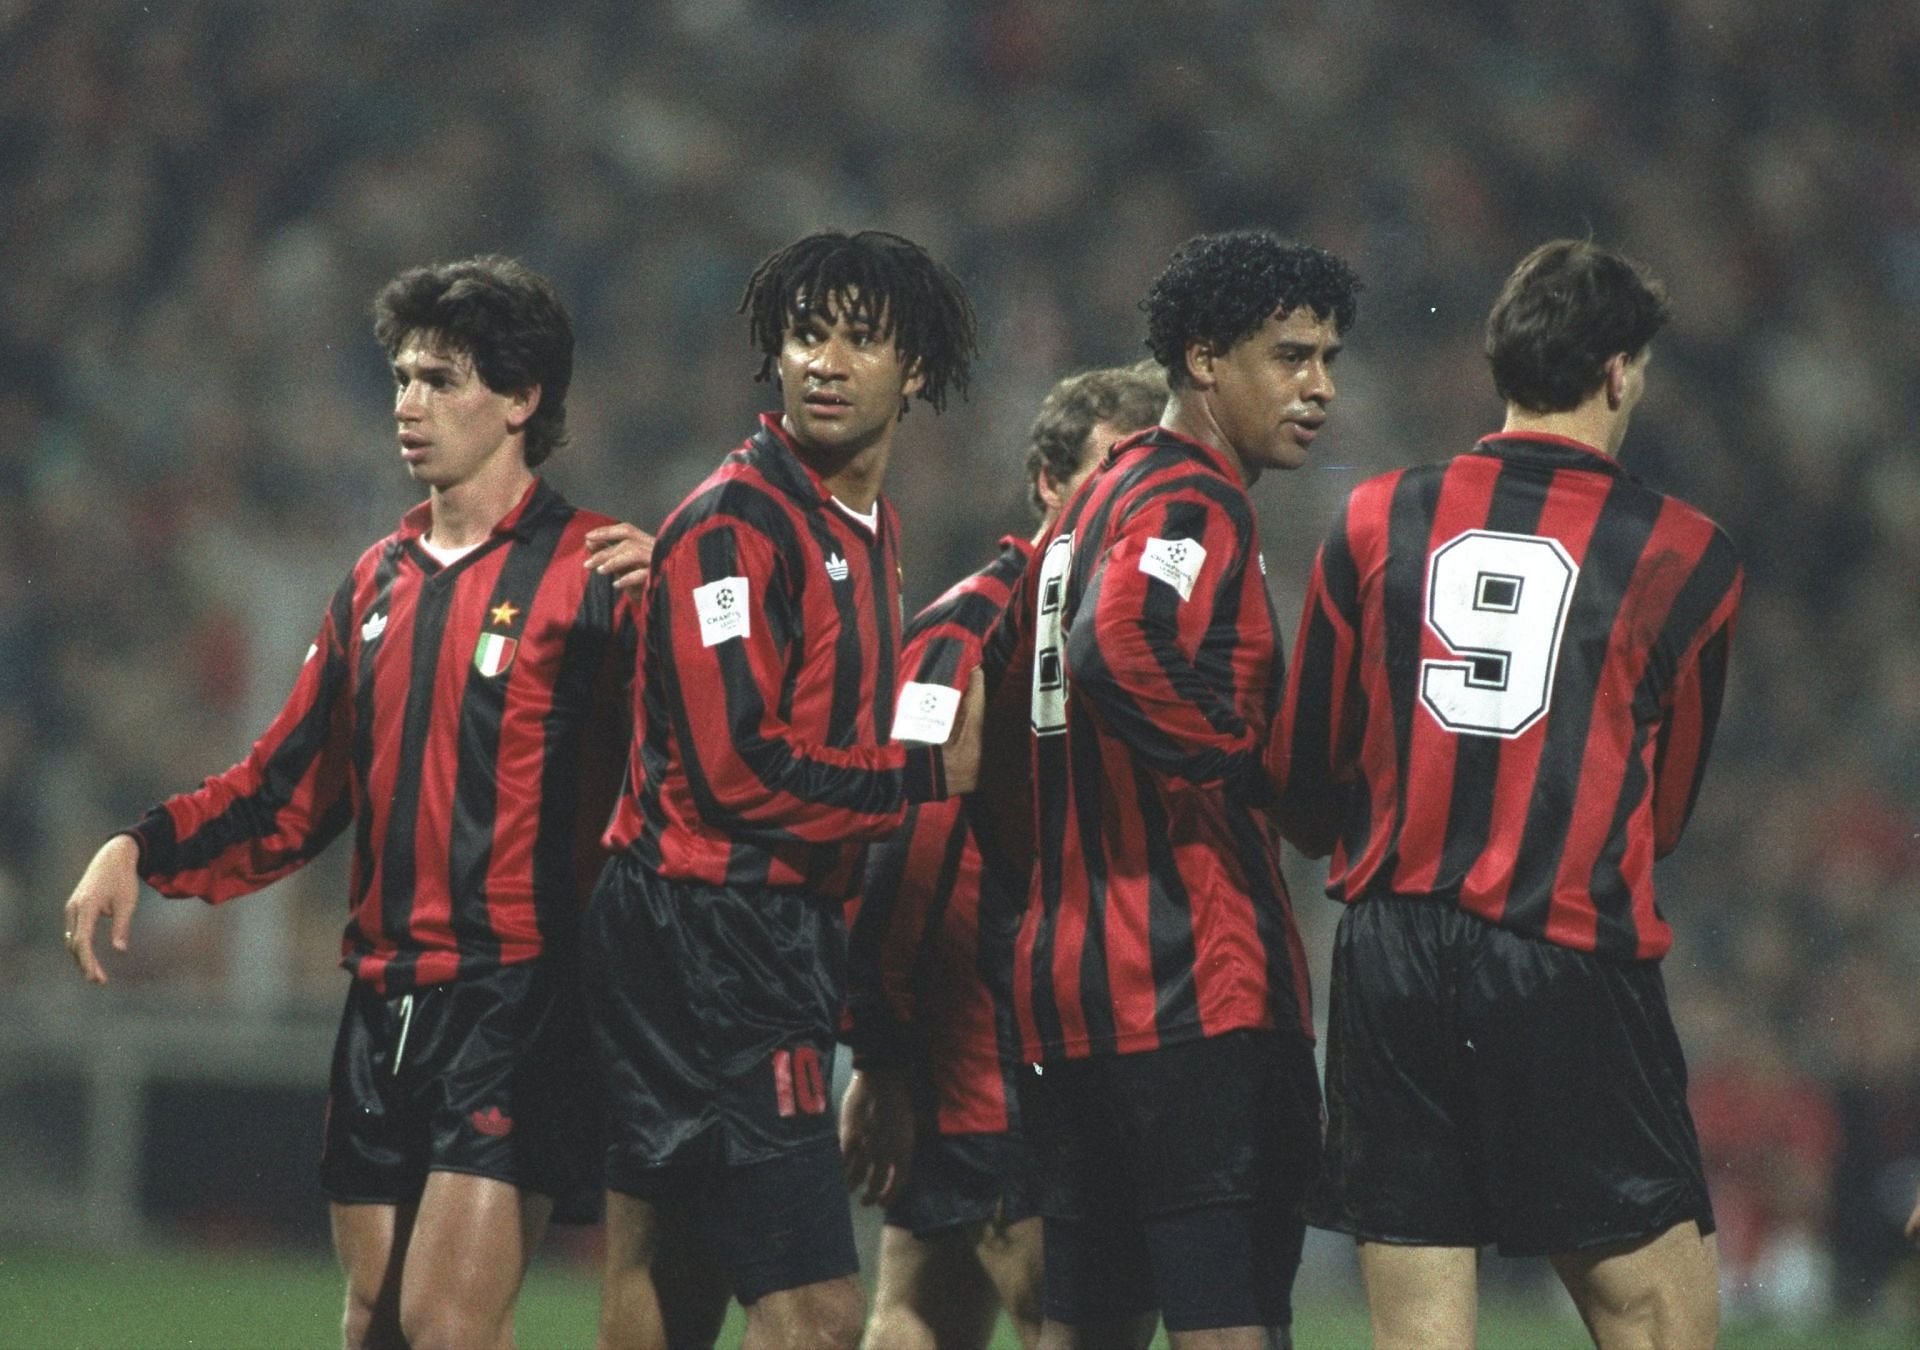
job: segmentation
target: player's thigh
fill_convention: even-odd
[[[1719,1315],[1717,1252],[1713,1235],[1702,1235],[1695,1221],[1687,1221],[1648,1240],[1553,1256],[1550,1260],[1602,1350],[1648,1347],[1678,1350],[1713,1346],[1718,1333]]]
[[[553,1212],[551,1198],[493,1178],[458,1172],[434,1171],[427,1179],[406,1251],[402,1290],[401,1319],[411,1341],[436,1340],[446,1343],[487,1343],[480,1338],[510,1330],[512,1311],[528,1264]]]
[[[862,1345],[868,1350],[940,1350],[988,1345],[999,1307],[997,1291],[975,1255],[973,1227],[962,1226],[919,1238],[906,1228],[890,1224],[883,1227],[872,1307]]]
[[[747,1324],[741,1350],[853,1350],[859,1343],[865,1316],[865,1292],[856,1274],[851,1274],[768,1292],[747,1305]]]
[[[1376,1350],[1470,1350],[1474,1344],[1477,1309],[1478,1248],[1469,1247],[1420,1246],[1361,1241],[1358,1256]]]

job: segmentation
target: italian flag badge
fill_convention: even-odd
[[[491,677],[504,673],[511,665],[517,648],[517,640],[495,633],[483,633],[476,646],[473,658],[474,667],[482,676]]]

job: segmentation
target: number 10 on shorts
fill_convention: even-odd
[[[779,1049],[772,1053],[777,1112],[783,1118],[803,1114],[814,1115],[823,1114],[827,1107],[826,1087],[819,1052],[812,1045],[803,1045],[790,1049]]]

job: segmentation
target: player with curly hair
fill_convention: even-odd
[[[1146,1345],[1159,1314],[1176,1347],[1286,1345],[1303,1231],[1298,1202],[1319,1158],[1319,1096],[1305,961],[1282,876],[1262,752],[1279,701],[1282,652],[1247,488],[1266,470],[1304,464],[1336,394],[1330,370],[1356,312],[1357,276],[1336,256],[1260,229],[1197,237],[1176,251],[1144,301],[1151,352],[1166,371],[1170,397],[1160,425],[1119,443],[1050,530],[1009,614],[1021,647],[1008,677],[1029,688],[1035,866],[1014,959],[1013,996],[1025,1061],[1039,1067],[1022,1081],[1021,1113],[1041,1165],[1047,1345]]]

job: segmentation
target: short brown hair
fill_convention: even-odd
[[[1504,401],[1534,413],[1565,412],[1581,405],[1605,380],[1607,361],[1618,353],[1635,359],[1671,317],[1665,287],[1634,260],[1586,241],[1562,238],[1539,246],[1524,258],[1508,278],[1488,317],[1484,345],[1497,392]]]
[[[1168,399],[1166,376],[1155,361],[1147,360],[1130,366],[1092,369],[1061,379],[1046,396],[1032,426],[1026,462],[1031,502],[1042,517],[1047,509],[1038,489],[1043,471],[1064,483],[1084,465],[1092,432],[1099,423],[1112,423],[1133,432],[1156,423]]]

